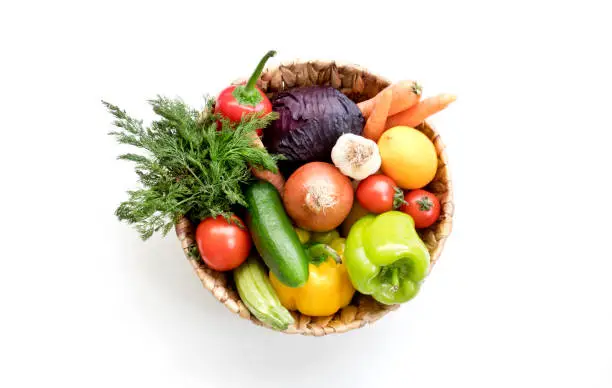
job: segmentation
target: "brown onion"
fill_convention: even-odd
[[[349,214],[354,200],[353,189],[349,178],[344,175],[332,164],[321,162],[311,162],[302,166],[291,175],[285,184],[283,200],[285,208],[288,214],[300,228],[312,231],[321,232],[327,231],[337,228]]]

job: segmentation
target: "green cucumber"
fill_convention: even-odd
[[[234,280],[241,299],[251,313],[262,322],[277,330],[286,330],[288,326],[294,323],[294,319],[290,313],[281,303],[268,278],[267,272],[264,266],[255,257],[250,256],[243,264],[234,270]]]
[[[283,207],[279,193],[269,182],[260,181],[248,187],[245,194],[249,211],[247,219],[247,224],[256,247],[265,263],[279,280],[284,284],[290,287],[300,287],[308,281],[308,267],[309,259]]]

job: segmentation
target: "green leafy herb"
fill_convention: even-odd
[[[232,205],[247,206],[240,186],[252,180],[250,166],[276,172],[278,157],[271,155],[264,149],[255,146],[252,142],[256,129],[264,127],[277,116],[272,113],[260,118],[255,116],[245,117],[240,123],[234,124],[211,113],[212,101],[206,100],[205,115],[188,106],[181,100],[159,97],[148,102],[159,117],[146,129],[140,120],[133,119],[115,105],[102,101],[115,118],[114,125],[120,129],[111,133],[119,143],[134,146],[145,152],[140,154],[130,153],[120,155],[119,159],[133,161],[142,187],[133,191],[128,191],[129,198],[120,204],[115,213],[119,219],[134,225],[144,240],[159,230],[165,235],[184,214],[194,220],[221,215],[229,220]],[[222,122],[222,129],[218,130],[217,121]]]

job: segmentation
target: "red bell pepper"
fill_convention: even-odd
[[[218,113],[227,118],[232,122],[239,122],[245,114],[260,113],[262,117],[272,111],[272,106],[270,101],[263,91],[256,87],[256,83],[260,76],[265,64],[268,59],[277,53],[274,51],[269,51],[261,60],[246,84],[240,85],[234,85],[226,88],[218,96],[215,107],[215,113]],[[262,130],[258,128],[257,132],[260,137],[262,134]]]

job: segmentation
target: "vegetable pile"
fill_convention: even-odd
[[[287,90],[268,97],[256,85],[267,60],[276,53],[272,50],[263,57],[247,82],[224,89],[216,99],[207,99],[203,110],[192,109],[180,100],[159,97],[149,102],[158,118],[147,127],[114,105],[103,102],[115,119],[117,130],[111,133],[119,143],[140,149],[142,153],[125,153],[118,158],[134,162],[140,185],[116,210],[116,217],[135,226],[144,240],[156,232],[167,233],[180,218],[186,217],[196,225],[194,256],[216,271],[232,271],[238,293],[248,310],[262,322],[277,330],[285,330],[295,322],[290,309],[312,316],[330,316],[349,304],[356,293],[369,295],[381,304],[404,303],[416,295],[429,270],[430,255],[417,230],[435,225],[440,215],[440,200],[425,188],[435,177],[438,166],[436,150],[432,142],[415,127],[454,101],[455,96],[443,94],[421,100],[422,87],[414,81],[403,81],[390,85],[373,98],[357,104],[333,87],[314,86]],[[296,167],[286,180],[276,164],[284,159]]]

